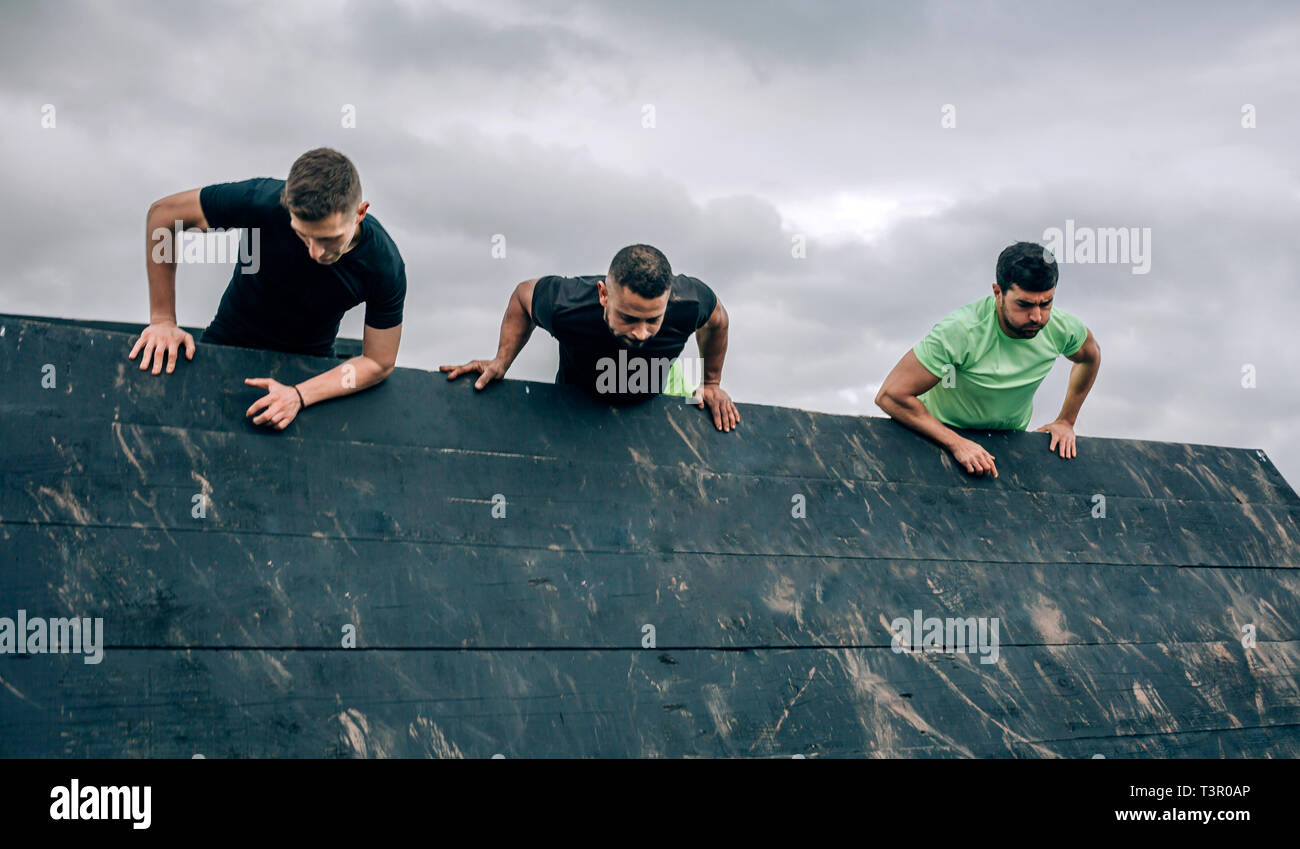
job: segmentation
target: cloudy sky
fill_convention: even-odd
[[[722,385],[739,401],[875,416],[874,390],[901,355],[948,311],[990,292],[996,254],[1014,240],[1042,241],[1049,228],[1137,228],[1129,256],[1062,264],[1056,304],[1084,319],[1103,347],[1103,370],[1077,424],[1080,434],[1264,448],[1294,485],[1300,484],[1300,357],[1294,322],[1300,311],[1300,191],[1295,158],[1300,130],[1300,9],[1289,3],[805,2],[308,2],[293,3],[5,3],[0,14],[0,169],[6,191],[0,240],[8,262],[0,311],[143,322],[148,318],[143,229],[149,203],[174,191],[254,176],[283,176],[299,152],[327,144],[356,161],[372,211],[394,237],[407,263],[409,289],[399,365],[426,369],[494,354],[501,315],[513,283],[547,273],[601,273],[619,246],[648,241],[716,290],[731,314],[731,343]],[[178,278],[179,321],[204,326],[217,308],[229,267],[185,265]],[[510,376],[549,381],[557,361],[555,343],[539,330]],[[1033,428],[1056,416],[1070,363],[1062,360],[1038,394]],[[362,308],[346,317],[343,335],[360,335]],[[506,257],[492,257],[495,234],[505,236]]]

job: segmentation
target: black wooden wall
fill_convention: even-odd
[[[890,421],[743,404],[740,429],[721,435],[698,409],[669,398],[617,410],[552,385],[507,380],[481,393],[436,373],[401,368],[377,389],[309,409],[284,433],[253,427],[243,413],[259,394],[243,377],[298,381],[337,362],[208,346],[168,377],[143,374],[125,357],[133,337],[119,331],[1,316],[0,617],[102,617],[106,647],[98,665],[77,654],[0,654],[0,756],[470,756],[1300,757],[1300,500],[1261,451],[1083,437],[1075,461],[1049,454],[1045,434],[979,434],[1001,471],[998,480],[967,477],[936,447]],[[889,623],[920,609],[924,616],[999,619],[998,662],[965,652],[895,653]]]

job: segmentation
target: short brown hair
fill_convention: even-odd
[[[293,163],[281,194],[281,205],[302,221],[319,221],[339,212],[354,213],[363,199],[359,175],[354,165],[346,156],[331,148],[319,148],[304,153]]]

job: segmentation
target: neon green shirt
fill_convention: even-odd
[[[933,416],[948,426],[974,429],[1025,430],[1031,421],[1033,395],[1060,355],[1073,356],[1086,341],[1087,329],[1079,319],[1058,307],[1052,307],[1048,323],[1031,339],[1008,338],[997,320],[995,298],[991,295],[959,308],[940,321],[912,350],[921,364],[941,382],[919,397]]]

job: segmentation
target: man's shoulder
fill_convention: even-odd
[[[701,301],[716,297],[711,288],[700,279],[689,275],[675,274],[670,291],[670,301]]]
[[[990,295],[956,308],[945,316],[937,324],[935,328],[952,332],[968,332],[984,326],[993,317],[994,309],[994,297]]]
[[[603,279],[603,275],[580,275],[576,276],[544,275],[538,279],[537,286],[546,289],[553,295],[553,299],[557,306],[566,306],[570,307],[583,306],[599,302],[597,283]]]
[[[210,223],[220,226],[224,223],[232,223],[236,226],[246,226],[252,223],[262,224],[281,220],[288,221],[288,213],[283,208],[280,201],[284,180],[267,177],[260,177],[238,181],[209,184],[200,190],[200,204]]]
[[[923,366],[940,376],[940,369],[949,362],[960,367],[982,356],[986,344],[988,322],[992,320],[993,306],[993,296],[988,296],[959,307],[940,319],[923,339],[911,349]]]
[[[598,282],[604,279],[604,275],[598,274],[590,275],[576,275],[572,276],[560,275],[546,275],[562,282],[562,284],[577,291],[595,290]]]
[[[369,243],[368,247],[379,254],[393,258],[395,264],[402,264],[404,261],[395,242],[376,216],[367,214],[361,225],[368,230]]]
[[[275,203],[279,206],[281,194],[285,185],[285,179],[270,177],[256,177],[242,182],[248,184],[257,194],[273,198]]]
[[[283,179],[268,177],[257,177],[244,180],[209,184],[201,189],[202,194],[219,194],[239,199],[245,202],[280,207],[281,194],[285,184]]]
[[[1076,353],[1086,340],[1087,328],[1083,321],[1075,314],[1059,307],[1053,307],[1050,319],[1045,329],[1045,337],[1050,340],[1058,352],[1066,356],[1071,356]]]

